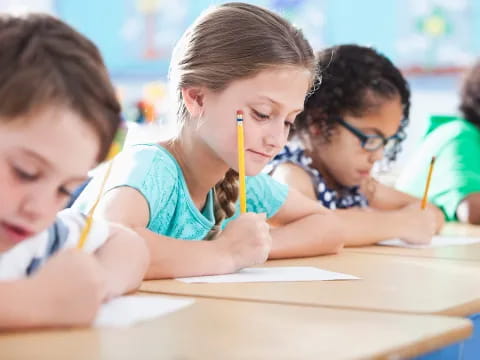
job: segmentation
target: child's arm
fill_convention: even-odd
[[[294,189],[290,188],[286,201],[275,215],[269,219],[269,223],[275,227],[271,230],[272,238],[272,250],[270,254],[270,258],[283,258],[312,256],[337,253],[342,247],[346,239],[345,234],[342,230],[342,223],[340,218],[332,211],[325,208],[319,203],[306,197]]]
[[[282,236],[282,233],[293,226],[291,222],[310,215],[320,213],[333,213],[320,205],[313,192],[304,192],[308,189],[308,183],[313,188],[310,176],[302,169],[294,164],[287,167],[283,164],[276,169],[284,168],[281,172],[274,171],[273,177],[280,182],[287,183],[291,189],[287,202],[271,220],[273,225],[285,225],[275,230],[273,249],[270,256],[275,258],[295,256],[311,256],[335,251],[335,247],[328,251],[332,240],[341,241],[346,246],[357,246],[373,244],[379,241],[391,238],[400,237],[408,241],[418,243],[424,243],[430,240],[435,228],[434,212],[420,211],[420,204],[406,205],[402,209],[393,211],[364,210],[356,208],[334,211],[337,219],[324,216],[312,221],[312,226],[298,226],[298,231],[292,236]],[[292,191],[298,187],[303,194]],[[319,247],[322,243],[326,243],[327,249]]]
[[[366,209],[364,210],[356,208],[337,210],[337,214],[341,217],[345,225],[355,232],[348,235],[344,246],[358,246],[371,245],[386,239],[396,238],[400,238],[410,243],[417,244],[422,244],[429,243],[436,230],[436,220],[433,212],[425,211],[420,209],[420,203],[414,203],[398,210],[384,210]]]
[[[341,226],[339,219],[334,213],[324,207],[316,200],[313,186],[310,176],[297,165],[286,163],[277,167],[271,176],[276,180],[291,187],[285,203],[275,215],[269,219],[269,223],[276,227],[271,230],[273,240],[270,258],[280,258],[312,256],[339,252],[345,239],[339,230]]]
[[[428,243],[435,231],[435,222],[433,213],[421,210],[418,204],[409,205],[399,210],[391,211],[363,210],[355,208],[343,210],[326,210],[318,202],[307,198],[292,188],[286,202],[275,216],[271,218],[272,224],[281,225],[272,230],[272,251],[269,258],[278,258],[321,255],[335,252],[340,249],[342,243],[346,246],[359,246],[373,244],[382,240],[399,237],[411,243]]]
[[[121,187],[109,191],[101,201],[97,210],[97,215],[112,221],[120,223],[133,229],[144,238],[150,251],[150,264],[145,278],[152,279],[219,274],[234,272],[240,268],[264,262],[270,249],[271,239],[264,215],[251,213],[245,214],[230,223],[215,241],[197,241],[181,240],[157,234],[145,228],[149,221],[149,207],[144,197],[136,190],[126,187]]]
[[[105,273],[93,256],[75,249],[63,250],[55,255],[32,277],[14,281],[0,281],[0,328],[5,329],[43,327],[83,326],[89,325],[93,320],[106,292],[105,281]]]
[[[476,192],[478,193],[473,193],[465,197],[460,203],[457,208],[456,214],[459,221],[465,223],[473,224],[477,225],[480,224],[480,193]]]
[[[112,298],[136,289],[140,284],[147,270],[149,263],[149,255],[147,247],[144,240],[132,230],[118,225],[110,225],[110,233],[106,243],[99,248],[94,255],[105,271],[107,292],[106,299]]]
[[[366,194],[370,205],[373,209],[384,210],[398,210],[410,206],[416,206],[420,207],[420,199],[382,184],[371,178],[362,183],[361,191]],[[425,210],[433,213],[436,220],[436,232],[438,233],[443,226],[445,221],[443,212],[439,208],[429,202]]]

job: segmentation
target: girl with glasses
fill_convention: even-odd
[[[276,156],[269,170],[274,178],[297,189],[310,198],[318,200],[328,209],[348,209],[349,213],[368,209],[371,215],[364,215],[366,236],[348,240],[345,245],[365,245],[390,237],[399,237],[411,243],[425,243],[430,241],[432,235],[439,230],[443,223],[443,216],[437,208],[431,205],[423,212],[420,208],[419,199],[395,190],[375,181],[370,174],[374,165],[379,160],[394,161],[405,138],[405,128],[408,122],[410,95],[408,84],[399,71],[388,59],[371,48],[354,45],[341,45],[319,52],[317,67],[320,75],[305,102],[305,109],[296,119],[295,139]]]

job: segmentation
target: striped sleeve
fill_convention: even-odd
[[[79,239],[82,230],[85,224],[85,216],[71,209],[66,209],[58,214],[55,222],[46,230],[29,239],[25,240],[21,243],[0,256],[0,280],[15,280],[32,274],[36,271],[52,256],[57,252],[62,249],[75,247]],[[100,220],[94,220],[83,250],[90,253],[95,251],[106,242],[109,234],[109,228],[108,223]]]

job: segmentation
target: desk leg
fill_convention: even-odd
[[[480,313],[469,316],[469,318],[473,323],[474,327],[472,337],[464,341],[463,357],[462,360],[476,360],[480,359]]]
[[[433,351],[424,355],[413,358],[415,360],[463,360],[463,354],[464,342],[460,342],[449,346]]]

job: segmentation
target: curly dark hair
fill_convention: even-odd
[[[328,48],[317,53],[317,64],[319,76],[305,102],[305,110],[296,118],[296,133],[304,131],[312,124],[317,124],[322,130],[322,136],[328,141],[334,128],[338,125],[337,119],[347,114],[358,116],[364,115],[380,104],[378,100],[389,99],[399,95],[403,106],[403,118],[399,127],[400,139],[386,156],[389,161],[394,161],[401,148],[401,143],[405,137],[405,128],[408,123],[410,104],[410,94],[409,85],[401,73],[388,58],[369,47],[348,44]]]
[[[470,122],[480,128],[480,59],[466,72],[463,82],[460,94],[461,94],[461,99],[459,108],[464,118]]]

